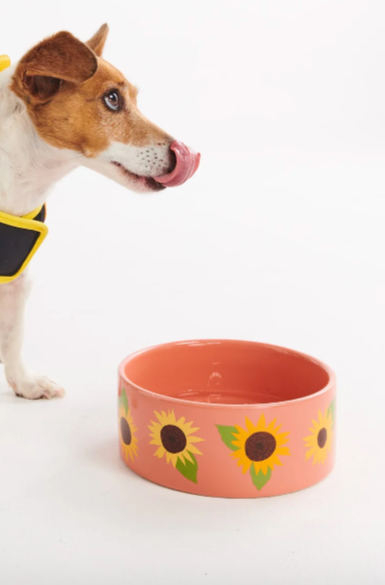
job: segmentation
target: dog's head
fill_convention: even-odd
[[[101,56],[108,32],[108,25],[103,25],[87,43],[83,43],[67,32],[61,32],[43,41],[31,49],[19,62],[12,78],[11,89],[24,101],[29,115],[40,137],[49,144],[59,149],[69,149],[78,153],[81,162],[137,192],[161,190],[166,186],[180,185],[195,172],[199,164],[200,156],[148,120],[139,110],[137,104],[137,89],[117,69],[107,62]]]

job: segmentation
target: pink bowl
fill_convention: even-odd
[[[334,372],[321,362],[304,354],[280,347],[254,342],[227,340],[200,340],[164,344],[135,353],[124,360],[119,367],[119,441],[121,458],[128,467],[144,478],[167,487],[200,495],[239,498],[247,498],[280,495],[312,486],[326,477],[333,469],[335,457],[335,402],[336,384]]]

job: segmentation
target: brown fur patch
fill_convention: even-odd
[[[97,56],[101,56],[103,51],[106,40],[109,32],[109,28],[107,24],[103,24],[100,28],[91,39],[85,44],[92,49]]]
[[[136,100],[137,90],[117,69],[100,57],[96,56],[91,49],[67,33],[62,32],[42,42],[26,54],[20,62],[13,77],[11,88],[25,103],[29,114],[40,136],[47,142],[56,147],[74,150],[89,157],[95,157],[115,141],[136,146],[145,146],[158,142],[169,144],[173,138],[143,116],[137,107]],[[103,99],[104,93],[117,88],[125,100],[124,108],[119,112],[110,111],[106,106]],[[97,34],[96,46],[100,48],[100,43],[105,44],[99,30]]]
[[[52,96],[44,91],[49,86],[45,85],[41,88],[36,83],[36,78],[45,77],[58,79],[75,83],[81,83],[93,76],[97,69],[97,57],[90,48],[67,32],[63,31],[46,39],[31,49],[20,61],[13,78],[14,82],[12,89],[21,97],[27,97],[37,102],[43,102]]]

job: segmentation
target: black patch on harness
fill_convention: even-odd
[[[32,229],[30,229],[12,226],[0,221],[0,276],[9,277],[16,275],[29,255],[41,233]],[[45,204],[40,211],[33,219],[40,222],[44,223],[46,215]]]

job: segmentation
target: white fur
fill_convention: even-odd
[[[112,161],[118,162],[131,172],[148,176],[161,175],[167,171],[168,160],[167,156],[168,148],[166,144],[140,148],[115,143],[97,158],[88,158],[74,151],[52,147],[40,138],[27,112],[25,105],[9,88],[10,79],[14,71],[15,65],[0,73],[0,211],[19,216],[25,215],[43,204],[46,200],[50,189],[54,183],[79,165],[83,165],[96,170],[135,191],[145,191],[145,186],[140,181],[125,174],[122,169],[114,165]],[[21,276],[9,283],[0,285],[0,359],[3,363],[7,381],[18,395],[31,399],[46,397],[61,396],[65,393],[58,385],[43,376],[30,371],[24,366],[21,355],[24,307],[30,287],[27,275],[25,271]]]
[[[8,87],[14,67],[11,67],[0,74],[0,211],[20,216],[28,213],[44,203],[50,188],[54,183],[69,172],[79,164],[81,156],[73,151],[54,148],[40,138],[27,112],[24,104]]]
[[[23,333],[24,305],[30,290],[30,283],[27,273],[23,274],[10,283],[0,285],[0,344],[1,356],[4,364],[6,379],[17,395],[30,399],[47,398],[64,395],[64,390],[54,382],[26,368],[21,358],[21,352]]]
[[[14,68],[11,67],[0,74],[0,210],[17,216],[25,215],[44,203],[51,185],[78,165],[78,155],[73,152],[55,149],[40,139],[22,101],[15,96],[8,87]],[[56,395],[63,395],[64,391],[53,382],[37,374],[27,370],[22,361],[21,354],[24,308],[30,287],[27,274],[25,273],[10,283],[0,285],[0,357],[3,363],[7,380],[16,393],[30,399],[44,397],[49,398]]]
[[[169,169],[169,144],[164,143],[142,147],[138,147],[117,142],[113,142],[110,146],[98,156],[94,158],[83,159],[82,164],[110,178],[135,192],[144,192],[146,188],[141,181],[134,178],[128,178],[113,162],[120,164],[132,173],[145,177],[155,177],[165,174]]]

